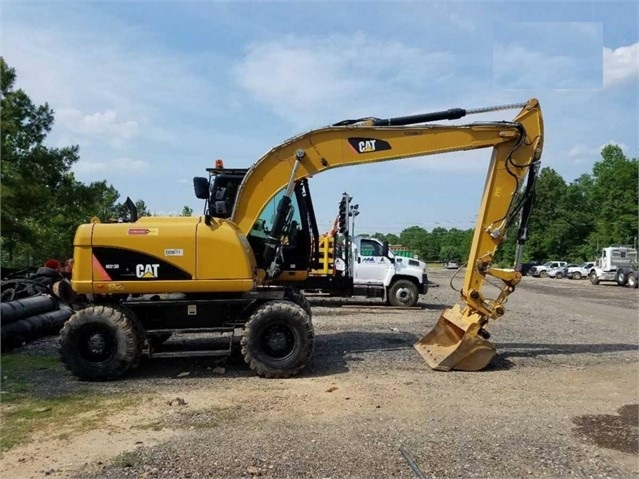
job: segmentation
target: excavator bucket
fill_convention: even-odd
[[[452,369],[467,371],[475,371],[480,370],[487,366],[496,354],[496,349],[494,345],[479,335],[480,326],[478,321],[473,321],[473,316],[465,316],[458,304],[443,312],[434,328],[416,343],[414,347],[433,370],[448,371]]]

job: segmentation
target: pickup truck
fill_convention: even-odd
[[[548,276],[548,270],[555,268],[562,268],[567,266],[569,264],[565,261],[550,261],[540,265],[534,266],[530,268],[529,274],[534,277],[539,277],[544,278]]]

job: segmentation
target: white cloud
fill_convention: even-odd
[[[103,112],[96,112],[92,114],[83,114],[79,109],[67,109],[62,109],[57,112],[57,118],[61,126],[68,129],[73,132],[81,134],[93,138],[101,139],[107,142],[116,148],[121,147],[127,141],[132,139],[138,135],[138,122],[134,120],[124,120],[120,119],[118,113],[114,110],[107,110]]]
[[[149,163],[141,160],[136,160],[126,157],[121,157],[111,161],[99,161],[82,159],[75,164],[73,169],[76,174],[83,175],[91,175],[91,174],[108,172],[112,176],[117,176],[122,173],[126,174],[145,171],[149,169]]]
[[[235,65],[234,73],[240,86],[249,92],[258,100],[270,106],[279,116],[296,123],[318,125],[311,117],[336,119],[336,115],[369,115],[373,106],[378,111],[402,98],[406,91],[434,83],[446,83],[452,74],[453,55],[443,52],[428,52],[390,39],[378,40],[359,33],[353,36],[305,37],[291,37],[248,46],[244,60]]]
[[[639,77],[639,42],[632,45],[621,47],[614,49],[604,47],[603,52],[603,77],[604,87],[610,87],[632,81],[636,81]]]

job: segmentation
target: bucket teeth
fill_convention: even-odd
[[[433,370],[448,371],[452,370],[475,371],[485,368],[496,355],[496,348],[492,343],[481,337],[481,328],[479,324],[477,315],[466,316],[461,310],[458,304],[443,312],[434,328],[416,343],[414,347]]]

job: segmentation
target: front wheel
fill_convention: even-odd
[[[572,275],[572,279],[575,280],[580,280],[582,275],[581,274],[580,272],[574,272]]]
[[[417,286],[412,281],[404,279],[399,279],[392,283],[388,292],[388,302],[393,306],[407,306],[412,307],[417,303],[419,294]]]
[[[547,271],[541,271],[539,275],[540,278],[546,278],[548,275]]]
[[[306,366],[312,354],[314,339],[313,327],[309,317],[302,307],[287,300],[277,300],[267,302],[255,310],[247,322],[242,333],[241,344],[243,357],[250,368],[260,376],[271,378],[286,378],[298,373]]]
[[[301,290],[292,288],[287,288],[284,294],[284,299],[287,299],[301,307],[308,315],[310,320],[312,318],[312,312],[310,303]]]
[[[591,272],[589,276],[590,281],[593,285],[597,285],[599,284],[599,280],[597,276],[596,272]]]
[[[633,272],[632,272],[628,274],[627,279],[627,285],[631,288],[638,288],[638,284],[637,273]]]
[[[143,330],[131,313],[123,309],[106,306],[91,306],[77,312],[65,323],[60,333],[59,344],[61,357],[67,368],[80,379],[98,381],[112,379],[122,375],[135,365],[141,355],[144,341],[143,336]]]

